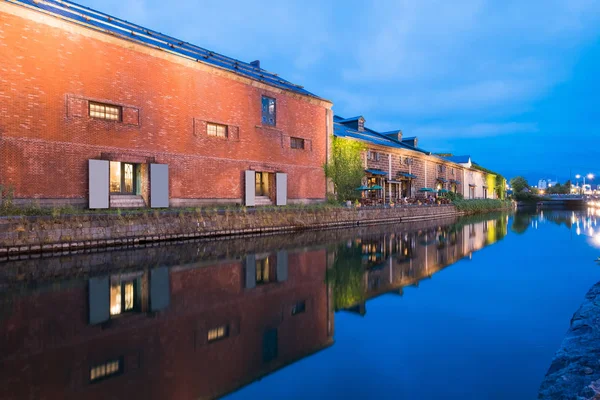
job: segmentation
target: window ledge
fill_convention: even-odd
[[[266,125],[260,124],[261,125],[256,125],[255,128],[260,129],[270,130],[275,131],[282,133],[283,133],[283,130],[278,128],[275,126]]]

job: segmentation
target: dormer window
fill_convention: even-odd
[[[361,117],[358,120],[358,131],[360,132],[364,131],[364,129],[365,119]]]

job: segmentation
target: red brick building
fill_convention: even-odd
[[[11,0],[0,3],[0,185],[13,188],[16,203],[67,204],[97,208],[132,206],[192,206],[218,202],[254,204],[322,201],[325,197],[327,185],[321,166],[326,162],[332,123],[331,103],[261,68],[259,62],[241,62],[69,2]]]

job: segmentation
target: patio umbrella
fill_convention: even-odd
[[[431,188],[427,188],[425,187],[420,189],[419,188],[419,192],[434,192],[435,190]]]
[[[446,189],[441,189],[440,188],[439,193],[447,193],[450,192]]]
[[[364,185],[362,185],[354,190],[358,191],[362,191],[369,190],[370,188]]]
[[[379,190],[383,189],[382,186],[378,185],[373,185],[375,186],[371,186],[371,187],[367,189],[372,190]]]

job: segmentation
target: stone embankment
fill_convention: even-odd
[[[197,238],[208,238],[245,235],[262,235],[318,229],[327,229],[375,224],[408,222],[450,217],[461,215],[453,205],[435,205],[431,206],[409,206],[405,207],[361,209],[349,208],[322,208],[240,209],[229,209],[209,211],[166,211],[151,213],[127,214],[86,214],[69,216],[5,217],[0,218],[0,259],[25,253],[58,252],[100,247],[107,247]]]
[[[593,400],[600,399],[600,282],[591,288],[586,295],[583,303],[571,319],[570,328],[554,358],[550,367],[541,385],[538,398],[546,400]]]

